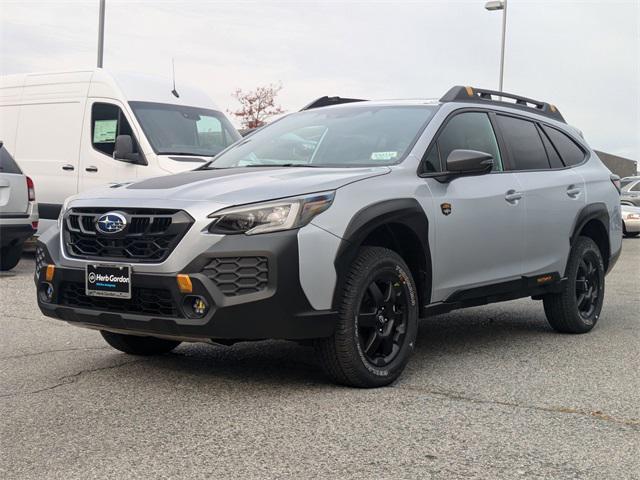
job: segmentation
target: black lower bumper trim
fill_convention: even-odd
[[[299,281],[297,232],[293,231],[251,237],[237,236],[230,240],[224,239],[202,254],[181,273],[189,273],[194,291],[185,295],[179,291],[175,275],[132,273],[132,289],[164,291],[169,298],[163,299],[164,307],[149,305],[144,312],[139,305],[127,304],[135,300],[121,300],[111,308],[109,301],[87,299],[77,287],[84,288],[85,270],[56,267],[52,283],[54,292],[51,303],[47,303],[38,298],[39,307],[45,315],[84,326],[145,334],[200,339],[228,339],[247,340],[270,339],[310,339],[330,336],[334,330],[337,316],[335,312],[314,310],[306,298]],[[214,281],[203,270],[212,258],[257,254],[269,259],[269,281],[265,291],[233,296],[225,295]],[[186,295],[196,295],[204,299],[210,308],[203,318],[192,318],[184,309]],[[74,297],[65,296],[64,287],[74,283]],[[44,282],[45,269],[41,269],[36,283]],[[170,307],[176,309],[175,315],[168,315]]]

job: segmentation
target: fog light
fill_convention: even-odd
[[[183,307],[188,317],[195,318],[200,318],[204,317],[207,313],[209,309],[208,305],[206,301],[203,297],[199,296],[188,296],[184,298]]]
[[[200,298],[196,298],[193,303],[193,307],[192,305],[193,310],[196,315],[202,316],[206,313],[207,307],[207,306],[204,300]]]
[[[52,284],[47,282],[41,282],[38,291],[41,301],[47,303],[51,303],[53,299],[54,292],[54,288]]]

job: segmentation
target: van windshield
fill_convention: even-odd
[[[133,101],[129,103],[155,153],[161,155],[181,155],[214,156],[241,137],[223,114],[214,110],[159,103]]]
[[[436,111],[437,106],[368,106],[363,104],[358,106],[317,109],[296,113],[281,119],[255,132],[236,144],[203,168],[215,168],[275,166],[300,167],[351,167],[376,166],[396,164],[402,161]]]

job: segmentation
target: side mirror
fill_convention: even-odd
[[[452,151],[447,158],[446,163],[446,169],[448,173],[455,175],[471,175],[488,173],[493,168],[493,156],[487,153],[473,150],[456,149]]]
[[[123,161],[131,163],[137,163],[139,160],[139,154],[133,152],[133,138],[129,135],[119,135],[116,137],[113,155],[114,159]]]

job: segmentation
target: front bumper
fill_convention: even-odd
[[[54,292],[51,302],[44,301],[43,296],[38,295],[38,304],[43,314],[80,326],[127,333],[206,341],[211,339],[248,340],[273,338],[282,339],[306,339],[328,337],[334,332],[336,312],[313,310],[300,286],[297,230],[254,236],[227,236],[200,255],[179,272],[171,274],[136,271],[136,264],[132,264],[132,300],[109,300],[84,295],[85,270],[81,268],[62,266],[55,258],[60,256],[55,243],[39,244],[38,266],[52,263],[57,266],[51,283]],[[257,291],[237,294],[220,283],[218,276],[211,276],[210,263],[241,258],[261,258],[268,266],[268,278]],[[200,295],[210,308],[203,318],[190,318],[184,302],[187,295]],[[180,293],[176,279],[176,273],[189,273],[194,291],[189,294]],[[39,291],[45,280],[45,267],[36,271],[36,284]]]

